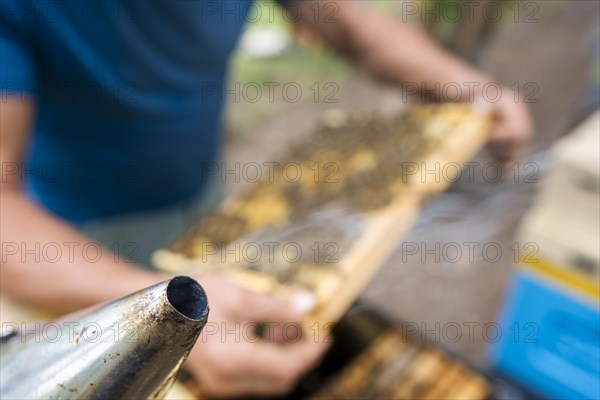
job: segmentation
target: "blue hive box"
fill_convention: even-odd
[[[588,279],[583,279],[564,268],[557,268],[537,262],[517,267],[499,319],[503,334],[500,340],[490,346],[490,358],[495,367],[543,397],[554,399],[600,399],[600,315],[598,287]]]

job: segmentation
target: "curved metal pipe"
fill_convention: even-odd
[[[67,316],[53,322],[37,323],[32,327],[24,327],[0,343],[0,399],[128,399],[161,398],[167,391],[206,323],[209,309],[206,294],[200,285],[192,278],[179,276],[111,302]]]

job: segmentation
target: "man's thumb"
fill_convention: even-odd
[[[249,292],[244,296],[245,308],[247,312],[245,319],[255,322],[295,322],[302,318],[303,316],[314,308],[315,304],[315,299],[314,295],[307,291],[301,291],[293,294],[286,298],[270,295]]]

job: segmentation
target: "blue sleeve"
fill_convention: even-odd
[[[9,1],[3,1],[0,11],[0,89],[3,95],[17,95],[21,93],[30,93],[36,91],[36,78],[35,67],[32,55],[31,46],[26,39],[22,23],[19,17],[19,12],[18,5]]]

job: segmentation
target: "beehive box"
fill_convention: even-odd
[[[347,366],[323,388],[309,398],[313,400],[340,399],[386,399],[477,400],[486,399],[490,393],[490,386],[486,379],[461,362],[434,348],[418,344],[408,339],[398,330],[390,329],[377,337],[374,342],[351,363]]]
[[[600,195],[599,184],[600,164],[599,145],[600,112],[596,112],[573,132],[555,144],[552,149],[558,165],[546,175],[534,206],[523,220],[516,236],[517,243],[528,250],[519,257],[499,318],[503,332],[522,332],[520,341],[510,335],[504,335],[490,347],[489,355],[492,362],[497,368],[545,398],[572,398],[597,399],[600,392],[600,289],[600,228],[598,224]]]
[[[308,289],[316,295],[317,305],[306,321],[325,327],[338,320],[352,303],[416,218],[423,201],[431,195],[442,191],[456,179],[464,162],[469,160],[487,140],[489,116],[475,112],[469,104],[421,105],[400,116],[365,114],[350,114],[335,109],[324,116],[323,126],[305,143],[291,150],[287,158],[273,169],[269,177],[253,185],[242,194],[228,198],[169,249],[160,250],[154,254],[153,261],[158,268],[177,273],[196,272],[214,269],[225,272],[240,285],[256,291],[279,294]]]
[[[571,133],[557,142],[551,149],[557,163],[544,177],[542,189],[536,199],[535,204],[524,219],[517,235],[517,240],[523,244],[534,244],[535,254],[531,253],[527,260],[518,260],[530,264],[537,259],[565,272],[574,274],[597,284],[600,278],[600,252],[598,244],[600,240],[600,155],[598,151],[600,147],[600,111],[597,111]]]

